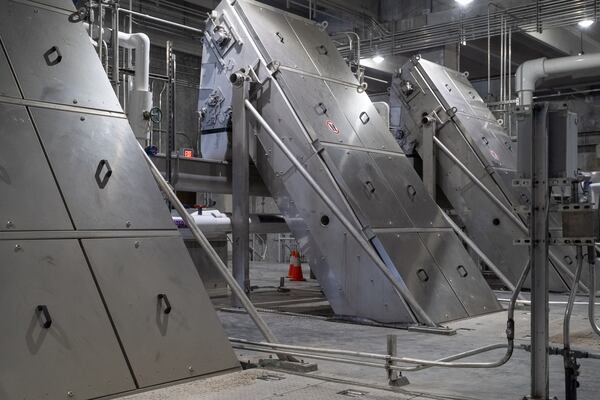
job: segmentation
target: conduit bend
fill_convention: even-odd
[[[564,73],[582,71],[600,67],[600,53],[587,54],[552,59],[542,58],[527,61],[519,66],[516,72],[515,83],[520,105],[525,106],[531,105],[533,101],[533,93],[538,82],[543,78]]]

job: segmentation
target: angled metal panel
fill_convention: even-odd
[[[70,398],[87,399],[136,389],[80,247],[77,240],[45,240],[13,241],[0,241],[0,253],[2,257],[0,264],[0,301],[3,306],[3,317],[4,321],[0,343],[0,399],[49,400]],[[42,327],[48,320],[41,311],[36,310],[39,305],[46,306],[52,324],[47,328]]]
[[[16,82],[14,75],[13,75],[9,64],[3,49],[3,44],[0,36],[0,96],[5,96],[17,98],[22,98]]]
[[[406,285],[417,299],[419,303],[434,320],[442,322],[455,319],[464,318],[469,315],[457,297],[452,288],[425,246],[418,233],[379,233],[377,236],[389,253],[390,257],[395,260],[403,259],[403,263],[396,266]]]
[[[3,118],[0,128],[0,231],[20,230],[69,230],[73,228],[37,136],[25,107],[0,103],[0,114]]]
[[[175,229],[164,201],[144,161],[136,140],[126,119],[80,114],[70,112],[31,108],[31,112],[46,151],[76,228],[80,230],[87,229]]]
[[[331,157],[332,163],[331,167],[336,168],[342,181],[337,183],[344,185],[345,193],[354,207],[360,210],[360,214],[364,215],[363,224],[372,228],[399,228],[414,227],[408,216],[400,205],[391,207],[389,205],[398,203],[384,176],[367,152],[359,150],[354,150],[332,147],[328,147],[325,151]]]
[[[441,273],[445,276],[454,292],[469,315],[478,315],[493,311],[497,311],[497,302],[496,295],[490,290],[486,282],[480,278],[481,276],[479,269],[472,263],[465,263],[462,251],[459,251],[460,247],[459,240],[453,232],[420,232],[420,236],[440,268]]]
[[[181,238],[161,238],[117,239],[85,239],[82,243],[108,307],[137,381],[143,387],[240,367],[239,363],[232,350],[200,279]],[[158,298],[159,294],[166,295],[166,300]],[[170,305],[170,313],[164,313]]]
[[[410,218],[414,226],[430,228],[448,227],[444,219],[439,208],[422,185],[416,186],[420,188],[416,190],[412,176],[412,166],[407,163],[403,155],[393,156],[388,154],[376,153],[370,153],[371,157],[375,160],[380,170],[386,172],[386,177],[392,189]]]
[[[36,7],[7,0],[0,0],[0,34],[24,96],[28,99],[94,108],[118,112],[123,112],[112,89],[105,79],[95,78],[106,75],[81,23],[72,23],[68,21],[68,13],[51,11],[43,7]]]

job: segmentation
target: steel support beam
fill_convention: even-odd
[[[250,82],[244,79],[237,85],[233,85],[232,118],[232,212],[232,271],[236,280],[246,293],[250,293],[249,264],[249,157],[249,145],[248,128],[244,101],[248,96]],[[234,296],[234,306],[240,306],[238,298]]]
[[[530,172],[526,177],[531,179],[532,185],[532,206],[530,218],[530,231],[531,247],[530,251],[531,267],[531,399],[545,400],[549,399],[549,364],[548,360],[549,322],[548,292],[549,288],[548,260],[549,252],[548,243],[549,233],[548,217],[549,211],[548,158],[548,103],[534,105],[531,123],[532,133],[528,138],[530,140],[531,156]]]

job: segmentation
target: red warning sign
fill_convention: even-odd
[[[327,120],[326,123],[326,125],[330,131],[332,131],[334,134],[339,135],[340,133],[339,129],[337,127],[333,121],[329,120]]]

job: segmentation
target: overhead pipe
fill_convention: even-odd
[[[583,71],[600,67],[600,53],[587,54],[552,59],[542,58],[527,61],[519,66],[516,72],[516,86],[515,88],[519,98],[519,105],[524,106],[532,105],[533,100],[533,93],[540,80],[551,76],[565,73]]]

